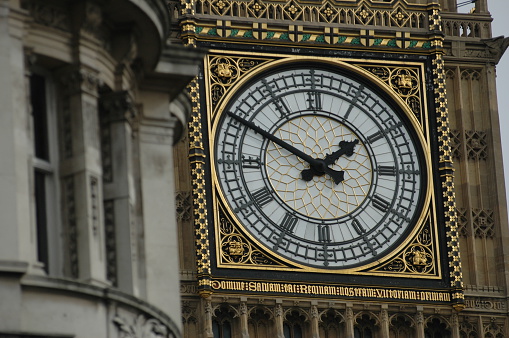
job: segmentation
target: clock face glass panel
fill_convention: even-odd
[[[398,244],[408,233],[419,216],[425,181],[419,139],[414,136],[409,122],[381,95],[353,77],[333,70],[319,67],[300,66],[284,68],[253,80],[239,90],[223,111],[215,127],[214,159],[216,176],[221,194],[240,225],[257,241],[276,254],[297,263],[316,268],[335,269],[354,267],[377,260]]]

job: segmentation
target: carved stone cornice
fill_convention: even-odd
[[[118,92],[115,92],[104,95],[102,95],[100,99],[101,117],[103,122],[107,123],[123,121],[130,122],[137,116],[138,112],[131,96],[128,91],[122,91]]]
[[[487,47],[488,51],[492,54],[495,61],[495,64],[499,64],[498,63],[505,52],[509,46],[509,37],[500,36],[491,39],[487,39],[481,40]]]
[[[60,81],[63,86],[63,90],[65,94],[70,95],[81,93],[87,93],[94,96],[97,96],[98,87],[102,85],[103,81],[100,79],[97,71],[85,67],[79,66],[72,66],[63,70],[60,74]]]
[[[48,27],[54,28],[63,31],[69,32],[71,29],[71,20],[68,12],[63,8],[48,4],[44,1],[37,1],[21,0],[21,7],[29,11],[32,18],[35,23]]]

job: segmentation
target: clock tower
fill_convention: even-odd
[[[486,0],[478,0],[470,14],[458,13],[455,1],[340,1],[186,0],[168,4],[175,16],[173,41],[209,50],[198,77],[188,87],[193,113],[188,136],[175,150],[178,213],[180,233],[184,337],[508,337],[507,308],[508,231],[500,156],[500,145],[493,71],[503,51],[504,38],[492,39]]]

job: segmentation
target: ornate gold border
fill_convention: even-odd
[[[248,80],[258,73],[270,68],[289,63],[307,61],[327,63],[347,69],[369,80],[381,88],[395,100],[408,116],[418,134],[425,154],[430,154],[429,131],[422,128],[422,121],[415,116],[402,97],[383,81],[369,72],[352,64],[359,64],[365,60],[309,57],[300,57],[284,55],[277,57],[272,56],[272,61],[267,61],[271,56],[267,54],[257,53],[249,53],[250,58],[259,57],[266,61],[254,71],[247,72],[228,88],[224,94],[220,104],[213,104],[211,95],[207,98],[208,112],[208,118],[213,127],[209,126],[209,134],[214,135],[215,125],[221,112],[230,96]],[[407,240],[402,243],[387,255],[383,261],[378,261],[356,268],[329,270],[312,268],[294,263],[274,254],[277,259],[286,263],[286,267],[272,267],[272,269],[296,271],[318,272],[323,273],[364,274],[368,275],[417,277],[415,273],[409,270],[393,271],[384,271],[375,269],[380,265],[386,263],[396,255],[412,244],[418,236],[424,225],[428,212],[432,213],[433,224],[436,228],[436,211],[434,207],[434,192],[432,188],[431,161],[428,155],[426,163],[428,183],[427,190],[427,201],[418,222],[419,226],[415,227]],[[426,257],[431,257],[434,265],[433,269],[428,269],[426,273],[418,273],[419,277],[436,279],[441,278],[440,252],[436,236],[433,245],[429,247],[435,250],[434,255]],[[240,266],[235,264],[226,264],[219,259],[221,250],[218,244],[222,241],[216,228],[216,249],[218,253],[217,267],[245,268],[244,263]],[[214,77],[211,72],[218,68],[215,64],[213,68],[209,63],[205,73],[207,92],[211,93],[210,89],[214,84]],[[224,205],[224,198],[219,190],[214,187],[212,199],[215,210]],[[411,66],[421,70],[419,74],[423,74],[423,65],[419,63],[411,63],[385,62],[386,65]],[[224,54],[217,51],[211,51],[207,61],[217,60],[217,57]],[[249,234],[243,234],[259,247],[265,247]],[[217,187],[214,169],[212,165],[213,186]],[[211,143],[210,152],[212,162],[215,157],[213,147]],[[233,220],[237,219],[232,211],[228,211],[229,217]],[[422,76],[418,87],[424,88],[424,80]],[[215,224],[221,224],[216,211],[215,216]],[[424,122],[427,117],[427,110],[425,106],[424,113]],[[251,270],[263,267],[250,266]],[[412,252],[413,257],[418,253]],[[421,91],[425,96],[425,90]]]

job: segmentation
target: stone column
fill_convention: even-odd
[[[151,303],[170,315],[181,330],[180,279],[179,273],[172,269],[163,268],[179,266],[179,249],[175,201],[173,153],[174,127],[177,120],[169,112],[169,95],[165,92],[140,92],[139,98],[142,104],[142,112],[139,119],[138,132],[138,157],[137,162],[139,173],[140,196],[142,200],[139,211],[141,219],[144,244],[140,255],[145,260],[140,266],[143,276],[143,295]]]
[[[312,338],[320,338],[319,331],[319,316],[317,307],[317,303],[316,301],[312,301],[311,312],[311,322]]]
[[[241,333],[241,337],[244,338],[249,338],[248,321],[248,311],[245,297],[241,297],[240,310],[240,315]]]
[[[102,193],[102,173],[98,110],[97,89],[100,82],[96,71],[86,67],[77,65],[66,68],[61,74],[62,88],[64,92],[61,104],[61,120],[63,129],[60,140],[63,153],[61,160],[61,176],[63,180],[64,192],[64,216],[67,228],[70,256],[71,276],[93,284],[106,285],[106,266],[104,239]]]
[[[23,44],[23,17],[10,9],[14,2],[0,0],[0,59],[0,101],[2,105],[0,116],[0,153],[2,157],[0,164],[0,212],[2,219],[0,242],[0,298],[5,306],[0,306],[0,316],[3,330],[12,331],[22,331],[22,318],[20,318],[22,299],[21,289],[18,278],[28,270],[29,266],[36,266],[37,260],[35,236],[35,223],[30,202],[31,198],[30,176],[33,171],[31,167],[32,146],[30,131],[30,112],[27,97],[28,92],[25,80],[25,72]],[[41,266],[36,267],[42,273]]]
[[[346,338],[354,338],[354,321],[353,306],[350,302],[346,304],[345,317],[346,321],[345,322],[345,330]]]
[[[416,338],[425,338],[425,333],[423,309],[422,305],[417,307],[417,312],[415,317],[416,325]]]
[[[389,338],[390,336],[390,332],[388,310],[388,305],[386,304],[382,304],[382,307],[380,315],[381,319],[381,332],[382,338]]]
[[[275,313],[275,322],[276,334],[276,338],[285,338],[284,335],[284,331],[283,327],[284,323],[283,309],[282,307],[281,300],[277,299],[276,301],[276,305],[274,313]]]
[[[203,337],[206,338],[213,338],[212,317],[212,306],[210,297],[206,298],[202,298],[202,306],[204,311],[203,322],[203,330],[204,328]]]
[[[451,328],[452,338],[460,338],[460,332],[459,321],[459,317],[457,313],[453,313],[451,317]]]
[[[120,289],[134,295],[139,295],[138,284],[138,269],[137,230],[133,212],[135,208],[136,198],[134,191],[132,129],[131,124],[136,112],[131,98],[127,91],[110,93],[102,96],[100,100],[103,177],[106,246],[108,255],[107,260],[107,278]]]

